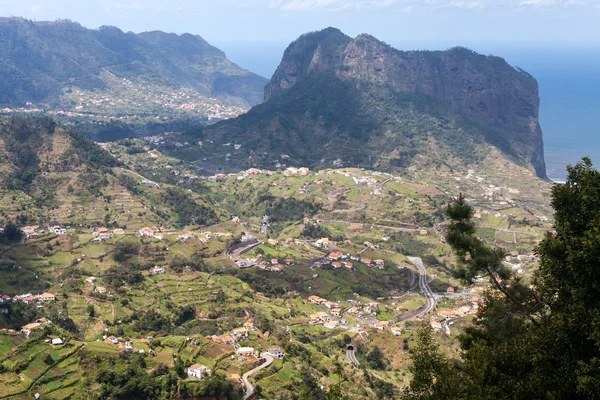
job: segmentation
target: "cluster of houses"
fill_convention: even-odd
[[[164,236],[160,233],[164,232],[164,228],[160,227],[144,227],[142,228],[136,232],[136,236],[138,237],[145,238],[154,238],[160,240],[162,240]]]
[[[430,322],[431,327],[435,330],[440,330],[447,324],[452,324],[452,320],[463,317],[468,316],[473,316],[477,314],[479,306],[481,299],[479,296],[472,296],[467,304],[450,310],[438,310],[436,317],[431,319]]]
[[[248,258],[238,259],[234,261],[236,265],[240,268],[248,268],[253,266],[257,266],[261,269],[266,271],[270,271],[281,272],[288,266],[294,265],[295,261],[293,258],[285,258],[282,263],[278,258],[273,258],[269,261],[265,260],[264,261],[260,255],[254,258]]]
[[[292,258],[285,258],[283,262],[284,263],[280,263],[279,259],[273,258],[268,262],[263,260],[259,261],[257,265],[261,269],[268,271],[279,271],[279,272],[284,270],[285,266],[289,266],[294,265],[295,260]]]
[[[376,315],[379,308],[379,303],[375,302],[371,302],[363,303],[357,300],[346,300],[350,307],[344,311],[349,314],[360,318],[361,317],[366,315],[370,315],[372,316]]]
[[[249,332],[256,330],[252,321],[248,321],[242,326],[234,329],[226,335],[217,335],[207,336],[207,340],[208,339],[216,343],[220,343],[232,345],[236,345],[237,341],[239,340],[248,338]]]
[[[348,307],[343,311],[339,303],[329,301],[326,299],[314,295],[308,297],[308,301],[313,304],[326,307],[330,313],[320,312],[315,313],[310,316],[310,324],[318,324],[331,322],[332,318],[330,317],[338,317],[344,314],[349,314],[356,317],[361,317],[365,315],[376,315],[380,304],[376,302],[363,303],[356,300],[347,300]]]
[[[27,238],[34,238],[39,237],[40,234],[47,233],[59,235],[63,235],[67,234],[67,228],[63,227],[59,225],[51,226],[47,223],[44,223],[42,226],[38,225],[32,225],[21,227],[21,231],[25,234]]]
[[[113,229],[112,231],[105,227],[99,227],[94,230],[93,234],[94,238],[93,237],[92,242],[102,242],[111,238],[116,235],[124,235],[125,233],[124,229],[120,228]]]
[[[309,169],[305,167],[298,168],[292,167],[287,167],[283,172],[284,176],[288,177],[294,175],[306,176],[309,172]]]
[[[35,321],[25,325],[21,327],[21,331],[20,332],[24,334],[27,337],[29,337],[33,331],[40,328],[44,325],[53,323],[48,319],[44,317],[35,320]]]
[[[105,342],[106,343],[110,345],[116,345],[119,351],[131,352],[135,351],[135,350],[131,341],[124,341],[123,339],[115,337],[114,335],[106,336],[106,334],[103,338]],[[144,350],[140,350],[141,353]]]
[[[56,295],[48,292],[43,292],[45,293],[35,295],[30,293],[20,295],[16,295],[12,298],[8,295],[4,295],[6,294],[0,296],[0,303],[11,301],[15,303],[18,302],[22,302],[26,304],[37,303],[41,303],[52,302],[56,300]]]
[[[376,302],[362,303],[356,300],[347,300],[349,307],[343,310],[339,304],[314,295],[308,297],[308,301],[314,304],[326,307],[329,311],[319,311],[310,315],[310,319],[309,324],[313,325],[318,324],[322,324],[325,328],[334,329],[347,324],[346,319],[337,319],[334,317],[339,317],[344,314],[359,318],[366,315],[375,316],[380,305]],[[376,330],[383,331],[387,330],[397,337],[402,334],[402,327],[391,326],[390,321],[379,321],[368,325],[368,327]]]
[[[208,243],[211,239],[216,238],[216,239],[221,238],[229,238],[233,236],[231,232],[211,232],[207,231],[205,232],[201,232],[197,234],[197,238],[198,237],[200,242],[204,243]]]
[[[536,256],[533,254],[519,254],[515,251],[513,251],[505,257],[506,261],[511,262],[516,262],[514,261],[522,262],[535,260]]]
[[[251,178],[254,176],[263,174],[264,175],[272,176],[276,172],[269,170],[263,170],[256,168],[251,168],[236,174],[232,173],[227,176],[235,176],[238,181]],[[303,167],[298,168],[294,167],[288,167],[283,171],[283,175],[287,177],[298,175],[299,176],[307,176],[310,172],[309,168]],[[222,174],[218,174],[209,178],[209,180],[214,181],[219,179],[223,179],[228,175]],[[280,168],[285,167],[285,164],[282,164],[277,160],[274,161],[276,168]],[[286,155],[282,155],[282,158],[290,158]],[[228,157],[232,156],[228,152]]]
[[[359,257],[337,251],[338,252],[333,252],[328,255],[324,261],[323,259],[319,266],[327,265],[331,265],[335,269],[344,268],[348,270],[353,270],[354,266],[351,261],[359,261],[367,266],[374,268],[384,269],[385,265],[385,261],[381,259],[373,260]]]

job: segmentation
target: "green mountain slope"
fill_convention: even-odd
[[[478,162],[493,146],[498,147],[512,162],[533,167],[538,176],[545,177],[541,130],[538,123],[538,105],[537,82],[528,75],[513,68],[500,58],[482,56],[468,50],[459,48],[441,52],[400,52],[367,35],[352,39],[335,29],[329,29],[303,36],[288,47],[278,69],[265,89],[266,102],[237,118],[201,130],[207,155],[223,152],[222,144],[237,142],[242,145],[239,156],[231,156],[233,163],[263,165],[274,160],[270,153],[289,155],[292,164],[312,166],[340,159],[344,165],[366,165],[369,161],[380,169],[411,166],[418,154],[433,156],[437,162],[458,165]]]
[[[126,33],[114,27],[104,27],[94,30],[87,29],[76,23],[68,21],[44,22],[35,22],[17,18],[1,18],[0,23],[0,73],[4,78],[0,84],[0,104],[10,107],[24,106],[26,102],[53,106],[59,104],[65,89],[76,89],[82,91],[106,90],[115,85],[107,81],[107,76],[114,76],[145,86],[152,86],[153,91],[184,88],[193,91],[196,97],[215,98],[227,104],[245,109],[262,101],[266,80],[241,68],[228,60],[223,52],[209,44],[199,36],[189,34],[179,35],[155,31],[136,34],[130,32]]]
[[[169,185],[143,184],[144,178],[126,167],[108,152],[77,132],[57,125],[49,118],[25,118],[0,119],[0,220],[5,222],[18,220],[19,224],[57,223],[78,226],[125,226],[136,229],[149,225],[204,225],[215,221],[217,216],[205,197],[180,190]]]

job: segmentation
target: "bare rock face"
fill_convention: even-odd
[[[391,88],[399,93],[425,95],[434,101],[482,124],[482,130],[486,127],[502,130],[517,152],[527,147],[529,158],[539,177],[546,178],[543,148],[542,132],[538,122],[539,110],[538,83],[532,76],[521,70],[512,67],[501,58],[481,55],[464,48],[455,48],[445,51],[399,51],[365,33],[353,39],[333,27],[321,31],[304,35],[290,45],[284,54],[282,61],[265,90],[265,101],[272,99],[318,73],[327,73],[347,82],[352,82],[358,86],[366,82]]]
[[[352,42],[351,38],[345,35],[337,29],[333,28],[327,28],[325,30],[302,36],[290,45],[285,51],[281,63],[270,81],[265,87],[265,101],[267,101],[282,91],[289,89],[299,82],[307,78],[311,73],[335,71],[339,67],[342,53],[345,48]]]

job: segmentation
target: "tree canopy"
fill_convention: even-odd
[[[487,276],[491,284],[477,322],[459,337],[462,350],[462,359],[454,362],[445,358],[431,340],[430,332],[424,329],[414,354],[414,378],[404,394],[404,399],[600,399],[600,261],[600,172],[593,168],[590,158],[584,158],[579,164],[568,167],[568,177],[565,184],[556,184],[552,190],[552,205],[555,211],[555,229],[547,234],[536,249],[539,259],[539,266],[531,282],[510,274],[502,265],[504,250],[488,246],[477,238],[472,208],[461,195],[446,211],[450,221],[447,238],[459,261],[458,275],[467,284],[477,276]]]

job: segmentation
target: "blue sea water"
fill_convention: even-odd
[[[577,162],[584,156],[590,156],[600,168],[600,48],[591,46],[567,48],[545,44],[541,46],[497,43],[467,43],[466,46],[484,54],[492,54],[503,57],[512,65],[516,65],[533,75],[538,81],[540,89],[540,122],[543,133],[548,178],[561,182],[566,176],[566,166]],[[224,50],[230,59],[247,69],[269,79],[276,68],[287,45],[283,43],[255,44],[224,44],[216,45]],[[403,42],[390,44],[401,50],[426,49],[443,49],[452,47],[453,43],[430,43]]]
[[[517,65],[529,72],[538,80],[540,91],[540,122],[543,132],[547,173],[549,178],[556,181],[563,181],[566,176],[566,165],[578,162],[584,156],[590,156],[596,167],[600,167],[600,49],[583,49],[541,49],[508,53],[503,56],[512,64]]]

